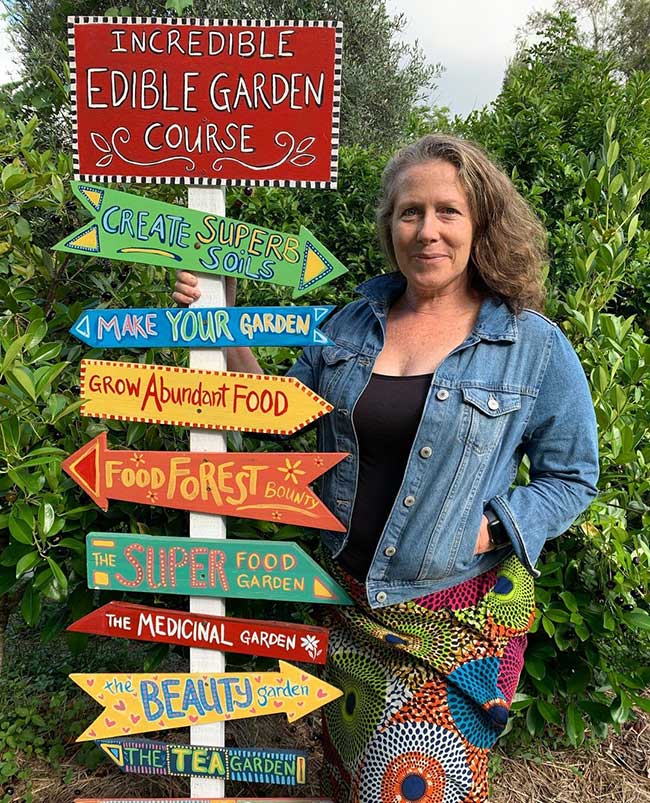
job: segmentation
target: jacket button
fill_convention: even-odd
[[[380,603],[381,603],[385,602],[387,598],[387,594],[386,593],[382,591],[383,592],[378,592],[376,595],[376,601]]]
[[[499,409],[500,408],[500,404],[498,400],[492,396],[491,396],[488,401],[487,405],[489,409],[494,411]]]
[[[388,557],[392,557],[396,554],[397,550],[395,546],[388,546],[384,551],[384,555]]]
[[[410,507],[414,504],[416,500],[414,496],[413,495],[409,495],[404,498],[403,503],[406,507]]]
[[[420,449],[419,453],[421,457],[427,459],[431,457],[432,455],[432,448],[429,446],[425,446]]]
[[[449,395],[449,391],[445,389],[441,389],[437,391],[436,396],[437,399],[443,401],[448,399]]]

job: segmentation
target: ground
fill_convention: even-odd
[[[597,747],[577,750],[547,751],[540,744],[534,756],[513,758],[498,748],[495,753],[491,801],[495,803],[615,803],[650,803],[650,716],[643,716]],[[106,760],[90,771],[79,766],[70,758],[63,762],[60,772],[55,773],[45,764],[34,766],[32,776],[33,803],[71,803],[76,798],[125,797],[136,798],[189,796],[188,780],[165,778],[149,779],[145,776],[124,775]],[[309,766],[312,780],[308,786],[282,791],[272,787],[230,785],[225,792],[230,795],[271,796],[281,794],[306,796],[319,794],[317,779],[320,757],[317,716],[291,727],[272,716],[262,727],[254,720],[229,724],[229,741],[244,746],[271,744],[288,748],[299,746],[310,753]],[[12,800],[18,803],[24,800],[22,789],[17,785]],[[67,782],[63,784],[61,778],[67,774]]]

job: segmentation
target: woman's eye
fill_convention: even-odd
[[[405,209],[402,211],[402,217],[410,217],[414,216],[418,214],[418,210],[414,207],[410,207]]]
[[[458,210],[452,207],[445,207],[440,210],[442,214],[451,215],[458,214]]]

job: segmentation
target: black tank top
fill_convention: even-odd
[[[364,581],[384,527],[403,479],[409,455],[419,424],[433,374],[410,376],[387,376],[374,373],[354,409],[353,419],[359,446],[359,472],[356,498],[352,513],[349,541],[338,559],[343,568],[360,581]]]

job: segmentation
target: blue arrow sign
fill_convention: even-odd
[[[264,748],[209,747],[153,741],[137,738],[96,739],[95,743],[126,773],[157,774],[219,778],[232,781],[265,783],[295,786],[306,782],[306,753],[302,751]]]
[[[161,308],[121,309],[94,309],[83,312],[69,331],[77,338],[94,348],[117,348],[184,347],[188,348],[242,346],[328,346],[333,342],[317,328],[333,310],[334,306]]]

